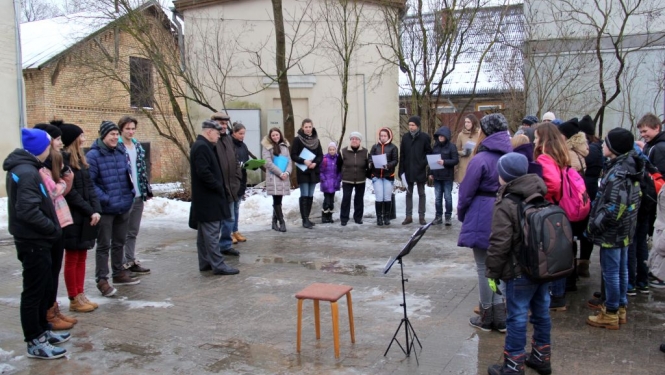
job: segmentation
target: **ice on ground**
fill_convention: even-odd
[[[154,194],[163,194],[170,193],[179,192],[183,190],[183,187],[181,182],[173,182],[171,183],[165,183],[151,184],[151,189]]]
[[[287,280],[277,279],[270,279],[258,277],[248,277],[246,280],[253,283],[258,286],[280,286],[287,285],[291,284],[291,282]]]
[[[372,309],[390,309],[393,313],[403,314],[403,309],[400,305],[403,301],[401,291],[385,291],[378,287],[368,289],[354,289],[353,294],[353,299],[364,301],[362,306],[368,306]],[[424,296],[406,292],[407,308],[407,313],[410,319],[416,319],[421,320],[430,317],[432,307],[429,296]]]
[[[173,306],[173,304],[169,302],[146,301],[138,300],[130,300],[129,301],[127,297],[123,297],[118,300],[122,304],[128,306],[129,309],[137,309],[149,307],[160,308],[168,308]]]

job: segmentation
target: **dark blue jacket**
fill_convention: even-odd
[[[435,142],[432,151],[433,154],[440,154],[441,158],[444,162],[444,169],[430,170],[429,173],[436,180],[446,180],[450,181],[454,180],[454,167],[460,162],[456,145],[451,142],[451,133],[449,128],[445,127],[440,127],[434,134],[434,138]],[[445,141],[441,143],[438,139],[438,136],[445,136]]]
[[[102,215],[114,215],[123,214],[127,212],[131,209],[135,195],[131,178],[131,167],[129,163],[129,158],[126,154],[125,148],[120,142],[115,149],[111,149],[102,142],[101,139],[97,139],[93,144],[90,150],[86,155],[89,166],[89,170],[90,178],[94,185],[94,189],[101,205]]]

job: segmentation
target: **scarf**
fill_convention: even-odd
[[[311,150],[316,150],[319,146],[319,140],[315,129],[312,129],[312,135],[307,136],[301,128],[299,131],[298,129],[298,137],[305,147]]]

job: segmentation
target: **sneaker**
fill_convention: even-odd
[[[71,337],[71,333],[56,333],[52,331],[48,330],[50,331],[46,331],[47,339],[50,344],[54,345],[58,345],[63,343],[69,341]]]
[[[636,296],[637,294],[637,289],[633,286],[630,284],[628,284],[627,287],[627,292],[626,292],[628,296]]]
[[[117,276],[113,277],[113,281],[114,285],[135,285],[140,283],[140,279],[130,277],[127,273],[128,272],[122,272]]]
[[[451,218],[450,217],[446,217],[448,218],[445,218],[445,226],[451,226],[452,224]]]
[[[27,343],[27,357],[40,359],[44,359],[48,360],[60,358],[64,356],[67,352],[65,349],[56,347],[49,343],[47,334],[46,332],[37,338]]]
[[[665,281],[662,280],[654,276],[653,274],[649,273],[649,285],[654,288],[659,289],[665,288]]]
[[[650,294],[649,285],[650,284],[644,283],[638,283],[637,286],[637,291],[641,294]]]
[[[442,216],[436,216],[432,223],[434,225],[439,225],[443,223],[443,221],[441,217]]]
[[[97,282],[97,287],[101,294],[105,297],[110,297],[114,295],[117,291],[114,287],[110,285],[106,279],[100,279],[98,283]]]
[[[141,266],[138,262],[134,262],[134,263],[131,267],[127,268],[127,270],[135,274],[148,274],[150,273],[150,269],[145,268]]]

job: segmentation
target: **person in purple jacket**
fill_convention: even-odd
[[[497,330],[501,332],[506,332],[506,311],[503,297],[491,291],[485,276],[486,268],[485,264],[491,228],[492,212],[497,192],[500,186],[497,165],[499,158],[503,155],[512,151],[511,140],[508,131],[508,122],[502,114],[489,114],[481,119],[481,131],[478,143],[473,151],[465,176],[460,184],[457,211],[459,220],[463,222],[458,241],[458,246],[472,248],[477,269],[479,286],[479,305],[480,315],[470,318],[470,325],[484,331]]]
[[[320,189],[324,194],[324,199],[322,207],[322,223],[333,223],[334,221],[332,217],[334,206],[335,191],[336,192],[340,190],[341,180],[341,163],[338,162],[337,146],[335,142],[330,142],[328,146],[328,152],[323,158],[320,170]]]

